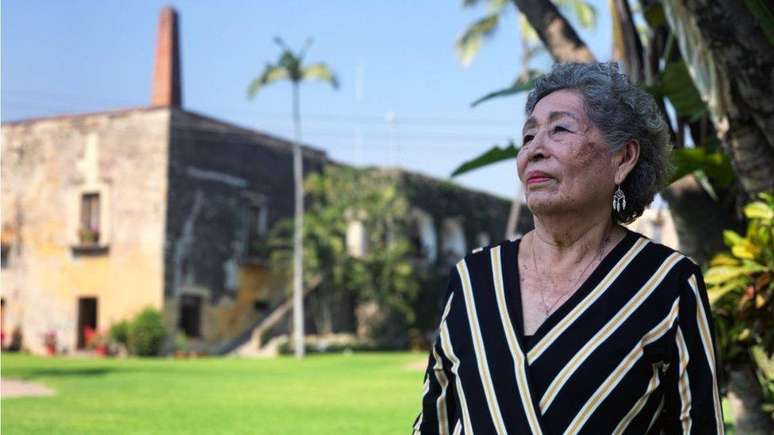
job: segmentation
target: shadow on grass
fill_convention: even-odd
[[[122,371],[122,369],[116,368],[47,368],[43,369],[29,369],[24,371],[23,376],[24,378],[45,377],[84,377],[101,376],[111,372]]]

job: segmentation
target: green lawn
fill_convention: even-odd
[[[425,359],[425,354],[397,353],[366,353],[364,354],[311,356],[301,362],[290,357],[257,360],[216,358],[181,360],[159,359],[96,359],[44,358],[13,354],[2,354],[2,376],[42,382],[57,391],[56,396],[2,399],[1,433],[5,435],[28,434],[170,434],[350,434],[407,434],[419,409],[423,373],[417,369]],[[724,404],[727,428],[731,429],[728,408]]]
[[[89,434],[93,433],[192,434],[240,433],[251,434],[391,434],[410,433],[411,424],[419,410],[423,372],[407,367],[425,359],[424,354],[398,353],[312,356],[303,361],[287,358],[257,360],[212,358],[185,360],[150,359],[140,360],[45,358],[8,354],[2,355],[2,377],[36,380],[58,391],[56,396],[2,399],[2,434]]]

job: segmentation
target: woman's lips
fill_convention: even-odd
[[[528,185],[529,184],[531,184],[543,182],[550,180],[550,178],[548,177],[532,177],[527,180]]]
[[[527,180],[527,184],[534,184],[546,182],[552,179],[553,178],[547,175],[548,174],[540,173],[535,173],[533,174],[529,174]]]

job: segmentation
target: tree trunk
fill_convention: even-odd
[[[623,61],[625,71],[633,83],[641,83],[645,79],[643,66],[645,58],[642,44],[634,22],[632,14],[627,0],[609,0],[609,4],[612,14],[613,35],[614,43],[614,59]]]
[[[512,0],[517,9],[523,13],[555,61],[559,63],[582,62],[591,62],[595,60],[594,56],[586,45],[580,38],[572,26],[551,1],[545,0]]]
[[[736,433],[747,435],[768,435],[774,433],[774,425],[768,415],[760,411],[763,400],[760,386],[757,381],[753,369],[748,366],[743,366],[729,372],[728,386],[729,392],[728,396],[732,414],[733,414]]]
[[[719,204],[708,195],[693,175],[687,175],[673,183],[660,193],[667,202],[672,215],[677,233],[681,251],[700,264],[706,264],[714,254],[725,249],[722,236],[722,230],[729,228],[736,228],[734,220],[729,220],[729,213],[718,210]]]
[[[758,23],[743,2],[728,0],[690,0],[685,2],[674,0],[664,0],[663,5],[665,14],[675,35],[694,82],[709,108],[718,136],[731,159],[734,170],[745,193],[750,196],[760,192],[774,191],[774,125],[771,121],[774,117],[774,53]]]
[[[295,137],[293,148],[295,208],[294,225],[293,272],[293,331],[295,355],[298,358],[303,358],[305,353],[304,340],[303,280],[303,216],[304,212],[303,195],[303,169],[301,143],[301,134],[300,107],[298,83],[293,82],[293,114]]]

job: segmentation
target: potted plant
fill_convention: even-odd
[[[100,234],[99,229],[93,226],[84,226],[79,229],[79,238],[82,244],[87,245],[93,245],[98,243]]]
[[[104,333],[100,333],[95,331],[89,338],[87,342],[87,347],[93,350],[97,356],[103,357],[109,355],[108,346],[108,340]]]
[[[174,356],[177,358],[185,358],[188,354],[188,340],[186,336],[182,331],[178,331],[175,337],[174,343],[175,347]]]
[[[57,344],[57,338],[55,330],[50,330],[43,334],[43,340],[47,355],[52,356],[56,354]]]

